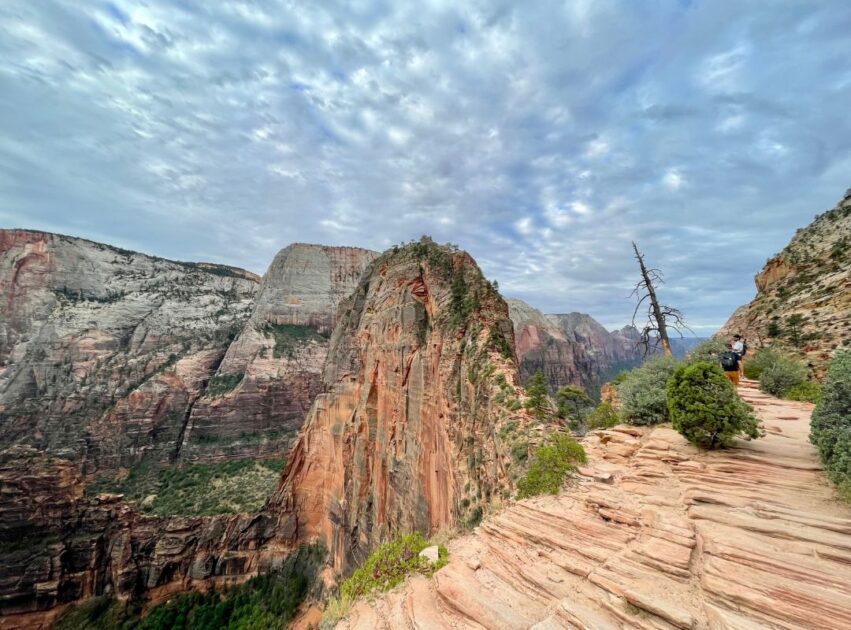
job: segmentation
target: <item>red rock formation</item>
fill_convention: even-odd
[[[336,572],[344,574],[364,560],[373,547],[400,532],[417,531],[432,533],[480,511],[513,492],[511,445],[527,431],[528,416],[508,410],[505,398],[520,395],[519,377],[512,350],[513,336],[506,304],[484,279],[471,257],[425,241],[388,252],[374,262],[364,275],[355,293],[341,306],[341,317],[333,336],[323,378],[323,393],[317,398],[292,453],[279,490],[271,501],[270,510],[278,513],[278,535],[297,542],[323,540],[331,551]]]
[[[537,370],[542,370],[552,390],[568,385],[578,386],[590,391],[596,390],[607,378],[620,370],[635,366],[642,360],[642,352],[634,340],[621,333],[611,333],[589,316],[581,313],[554,315],[544,315],[521,300],[509,299],[508,303],[517,341],[517,353],[523,378],[528,380]]]
[[[837,347],[851,345],[851,190],[836,207],[820,215],[806,228],[798,230],[784,250],[769,260],[755,279],[757,294],[753,301],[737,309],[718,333],[719,337],[728,338],[734,334],[744,334],[752,351],[762,346],[780,342],[789,344],[791,340],[784,333],[786,320],[790,315],[799,314],[808,319],[802,328],[801,349],[819,377],[823,375],[831,355]]]
[[[734,449],[702,453],[669,427],[622,427],[590,433],[583,442],[589,459],[575,483],[558,496],[521,501],[488,519],[472,534],[451,542],[448,565],[429,579],[418,576],[372,602],[360,601],[339,628],[595,628],[743,628],[823,629],[851,627],[851,511],[825,482],[817,456],[808,439],[811,404],[776,400],[748,386],[739,390],[765,424],[766,438],[739,442]]]

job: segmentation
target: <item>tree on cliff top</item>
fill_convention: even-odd
[[[656,285],[664,283],[662,272],[655,268],[648,268],[645,263],[644,256],[639,250],[634,241],[632,245],[635,253],[635,257],[639,264],[642,278],[633,289],[632,295],[640,296],[633,315],[632,323],[634,327],[639,328],[635,323],[639,310],[644,303],[649,300],[647,307],[647,320],[640,333],[639,344],[643,346],[645,355],[650,351],[662,346],[664,356],[671,357],[672,353],[668,331],[669,328],[673,329],[682,337],[682,329],[687,329],[682,313],[679,309],[659,303],[656,292]]]

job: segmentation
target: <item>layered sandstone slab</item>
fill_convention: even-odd
[[[457,540],[450,547],[450,564],[431,579],[415,578],[372,603],[359,602],[342,628],[647,628],[851,628],[851,509],[839,502],[823,476],[807,437],[811,405],[773,399],[747,384],[740,391],[762,419],[768,436],[723,452],[701,453],[668,427],[622,427],[590,434],[585,441],[590,463],[576,483],[560,495],[521,502],[486,520],[474,534]]]

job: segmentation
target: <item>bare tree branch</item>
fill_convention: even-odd
[[[643,304],[648,300],[646,316],[646,322],[641,329],[638,342],[644,349],[644,356],[661,346],[665,356],[672,356],[669,334],[669,330],[674,330],[682,339],[684,330],[692,331],[685,323],[684,315],[679,309],[659,303],[656,293],[656,286],[664,283],[663,272],[657,268],[648,268],[645,263],[644,256],[639,250],[635,242],[632,242],[635,257],[639,264],[641,272],[641,279],[636,284],[630,296],[640,296],[633,313],[632,324],[636,329],[636,318]]]

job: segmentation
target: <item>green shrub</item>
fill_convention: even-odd
[[[546,493],[553,494],[558,493],[564,480],[568,473],[574,471],[577,463],[585,463],[586,455],[581,445],[568,435],[560,433],[553,433],[547,440],[535,453],[526,475],[518,481],[518,498],[525,498]]]
[[[787,391],[806,382],[808,378],[808,369],[800,360],[788,355],[780,355],[760,373],[759,379],[760,389],[767,393],[780,397]]]
[[[244,373],[236,373],[234,374],[228,374],[216,375],[211,378],[207,386],[206,395],[213,397],[220,397],[231,391],[244,379]]]
[[[762,347],[752,355],[747,355],[743,369],[745,377],[755,380],[758,380],[763,370],[774,363],[789,354],[776,347]]]
[[[720,355],[727,350],[726,343],[719,339],[709,339],[696,346],[687,354],[686,361],[689,363],[705,362],[712,363],[718,363],[720,360]]]
[[[618,394],[622,405],[623,413],[628,422],[637,425],[648,425],[668,421],[668,410],[666,402],[666,389],[668,380],[677,367],[678,361],[673,358],[658,357],[647,361],[644,365],[629,372],[626,378],[617,387]]]
[[[822,389],[819,383],[812,381],[806,381],[790,388],[783,394],[783,398],[790,400],[818,403],[821,399],[822,395]]]
[[[439,563],[433,564],[418,554],[430,545],[421,534],[417,532],[401,536],[390,542],[380,546],[370,555],[364,564],[360,567],[341,585],[340,594],[342,598],[352,600],[376,591],[386,591],[400,583],[409,575],[415,573],[432,574],[448,562],[448,552],[444,545],[439,545]]]
[[[589,430],[610,428],[615,426],[623,421],[617,410],[610,403],[602,403],[588,416],[588,426]]]
[[[821,400],[817,405],[812,415],[810,440],[817,448],[829,478],[835,483],[846,500],[851,501],[851,350],[841,350],[836,353],[829,366]]]
[[[539,369],[526,385],[527,396],[526,407],[536,419],[542,420],[552,413],[552,409],[549,398],[547,384],[543,372]]]
[[[705,362],[679,366],[671,377],[667,389],[667,403],[673,427],[689,441],[703,448],[713,448],[730,445],[734,437],[741,433],[755,439],[761,436],[757,418],[753,414],[751,408],[740,399],[735,389],[717,364]]]

